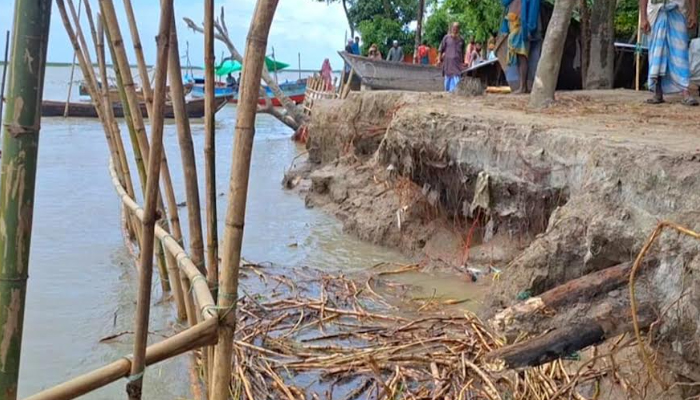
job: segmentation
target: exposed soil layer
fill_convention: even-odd
[[[585,274],[634,259],[659,220],[672,220],[692,229],[700,228],[700,114],[673,101],[660,107],[642,104],[646,94],[624,91],[560,93],[556,105],[541,113],[528,112],[526,97],[489,95],[465,99],[449,95],[390,92],[352,93],[348,99],[323,102],[315,106],[308,140],[309,164],[303,168],[310,182],[300,185],[307,193],[307,205],[320,207],[339,216],[346,229],[364,239],[425,256],[425,260],[459,268],[493,266],[502,271],[492,290],[492,311],[515,302],[518,295],[536,295]],[[665,339],[669,357],[676,353],[692,363],[678,363],[684,375],[695,379],[700,337],[697,322],[700,316],[699,241],[665,232],[648,255],[659,262],[648,278],[655,306],[665,312],[658,336]]]

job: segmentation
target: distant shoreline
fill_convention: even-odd
[[[304,73],[316,73],[320,71],[311,69],[287,69],[277,72],[284,72],[288,73],[292,72],[297,73],[299,72]],[[69,62],[47,62],[47,67],[70,67],[72,64]],[[205,68],[196,66],[188,67],[184,67],[183,65],[182,69],[184,70],[188,69],[200,71],[203,71]],[[131,68],[137,69],[139,67],[136,65],[131,65]],[[97,68],[99,64],[93,63],[93,67]],[[0,61],[0,66],[4,66],[4,62]],[[154,67],[151,65],[147,65],[149,69]],[[107,67],[112,67],[112,64],[108,64]],[[338,73],[341,71],[333,71]],[[78,67],[77,63],[75,67]]]

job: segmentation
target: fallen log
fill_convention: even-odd
[[[607,293],[628,283],[632,265],[631,261],[588,274],[565,283],[539,295],[505,309],[498,313],[491,321],[492,326],[499,331],[503,331],[515,321],[531,314],[545,309],[555,311],[563,307],[582,300],[589,302],[599,295]]]
[[[614,306],[607,304],[602,304],[596,317],[586,318],[576,322],[559,324],[562,327],[530,340],[503,347],[487,354],[486,359],[496,365],[510,369],[535,366],[541,365],[572,354],[589,346],[597,344],[624,333],[634,331],[628,302],[623,302]],[[648,305],[641,305],[639,315],[640,327],[647,329],[656,318],[652,308]]]

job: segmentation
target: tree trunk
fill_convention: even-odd
[[[4,399],[16,400],[20,359],[32,225],[42,96],[44,81],[52,0],[16,0],[15,5],[13,42],[9,70],[7,105],[3,127],[4,132],[2,148],[0,190],[3,194],[0,199],[0,222],[3,228],[0,234],[0,246],[2,250],[0,276],[0,332],[0,384]]]
[[[236,322],[236,304],[238,297],[238,277],[244,228],[246,206],[251,159],[254,141],[255,123],[261,76],[264,64],[267,41],[273,17],[279,0],[258,0],[253,16],[246,42],[246,57],[240,86],[238,112],[236,124],[233,158],[223,239],[221,273],[219,282],[218,305],[220,319],[219,336],[215,354],[212,388],[209,398],[213,400],[225,400],[229,398],[233,348],[233,338]]]
[[[349,10],[347,6],[347,0],[342,0],[342,4],[345,15],[350,29],[351,37],[354,37],[355,33],[354,25],[351,19],[349,14]]]
[[[422,26],[425,3],[425,0],[419,0],[419,6],[418,11],[416,32],[415,39],[414,53],[413,60],[414,64],[418,64],[420,62],[418,54],[418,49],[421,44],[422,36]]]
[[[614,48],[614,15],[616,4],[616,0],[595,0],[591,11],[590,28],[590,59],[587,70],[586,85],[586,89],[611,89],[613,86],[614,72],[614,61],[615,57]]]
[[[581,24],[580,22],[581,32],[581,49],[582,53],[581,62],[581,71],[582,87],[586,88],[586,81],[588,73],[588,69],[590,60],[590,9],[588,5],[588,0],[580,0],[580,5],[579,5]]]
[[[552,17],[548,25],[547,29],[532,91],[530,98],[530,107],[535,108],[543,108],[553,102],[561,64],[561,60],[574,5],[576,0],[556,0]]]

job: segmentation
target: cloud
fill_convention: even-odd
[[[328,4],[314,0],[280,0],[269,37],[267,53],[271,54],[273,46],[277,59],[297,67],[297,55],[301,53],[302,69],[319,69],[324,58],[330,58],[335,69],[340,69],[342,64],[336,52],[343,48],[345,36],[348,28],[341,4]],[[175,0],[181,56],[185,56],[188,48],[190,63],[195,66],[203,66],[203,35],[188,30],[181,18],[186,16],[197,22],[203,21],[203,0]],[[227,24],[233,40],[239,51],[244,52],[245,40],[255,5],[255,0],[222,0],[216,2],[218,16],[220,6],[224,6]],[[132,0],[138,24],[139,32],[147,62],[152,64],[155,60],[156,47],[154,39],[158,29],[159,11],[158,2],[153,0]],[[73,56],[72,47],[66,34],[55,1],[52,12],[48,59],[54,62],[71,62]],[[114,0],[122,34],[127,43],[131,43],[131,38],[123,7],[122,0]],[[3,5],[0,14],[0,34],[11,28],[13,16],[10,5]],[[127,46],[127,52],[131,61],[136,62],[132,46]],[[221,44],[217,44],[215,52],[218,56],[227,49]],[[87,20],[83,10],[82,22],[83,28],[87,34]],[[97,12],[98,0],[91,0],[93,12]],[[12,0],[0,0],[0,3],[12,3]],[[79,0],[73,0],[77,7]]]

